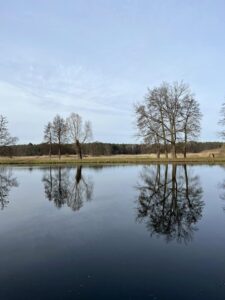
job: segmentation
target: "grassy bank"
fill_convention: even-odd
[[[155,155],[125,155],[105,156],[101,156],[93,157],[91,156],[85,157],[81,160],[76,157],[78,156],[62,156],[60,160],[58,157],[54,157],[50,158],[46,156],[36,157],[38,156],[26,157],[14,157],[10,158],[6,157],[0,157],[0,164],[15,165],[31,165],[54,164],[121,164],[139,164],[146,163],[144,164],[157,163],[188,163],[195,164],[203,163],[212,164],[216,163],[225,164],[225,156],[219,156],[211,157],[204,155],[189,154],[185,160],[180,154],[176,159],[162,157],[159,159],[156,158]]]

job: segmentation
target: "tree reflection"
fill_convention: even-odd
[[[151,235],[156,234],[157,236],[164,235],[167,241],[176,240],[179,242],[187,242],[191,240],[194,232],[197,228],[194,226],[202,216],[203,205],[203,201],[201,200],[203,191],[200,185],[199,177],[188,173],[186,165],[182,166],[172,165],[173,166],[163,165],[165,166],[157,165],[158,166],[144,167],[140,175],[140,182],[137,187],[139,191],[138,204],[137,212],[138,210],[137,220],[141,222],[145,222],[148,230],[150,231]]]
[[[218,186],[221,191],[219,195],[220,199],[224,201],[225,201],[225,180],[224,180],[218,184]],[[225,168],[224,166],[221,166],[224,170]],[[224,212],[225,210],[225,205],[223,208]]]
[[[8,198],[10,191],[13,187],[17,187],[18,185],[17,179],[13,176],[13,174],[12,170],[7,168],[1,167],[0,170],[0,206],[2,211],[6,206],[7,206],[9,202]]]
[[[50,201],[54,201],[55,205],[60,208],[65,205],[69,207],[74,211],[79,210],[83,205],[84,201],[88,201],[91,200],[93,191],[93,182],[88,178],[86,179],[82,174],[82,166],[77,166],[77,168],[61,168],[63,167],[54,168],[50,167],[48,171],[46,171],[43,177],[44,187],[46,196]]]

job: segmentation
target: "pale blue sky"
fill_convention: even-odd
[[[58,113],[66,117],[71,111],[76,112],[92,122],[95,140],[111,142],[136,142],[134,121],[133,104],[142,100],[148,87],[152,87],[164,81],[176,81],[183,80],[189,84],[200,103],[203,115],[201,140],[218,140],[218,128],[217,123],[220,108],[225,96],[225,1],[191,0],[193,1],[151,0],[63,0],[0,0],[0,113],[8,117],[12,134],[18,136],[21,143],[42,142],[44,125]]]

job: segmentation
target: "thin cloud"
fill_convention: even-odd
[[[128,104],[127,99],[132,97],[131,92],[132,90],[127,83],[120,83],[107,79],[103,78],[103,76],[95,74],[91,71],[79,66],[47,65],[14,61],[9,61],[5,63],[0,62],[1,69],[0,74],[0,80],[8,83],[20,89],[28,95],[32,95],[36,98],[39,105],[50,109],[54,106],[67,110],[73,108],[77,108],[81,110],[87,110],[98,113],[126,114],[130,112],[130,108]]]

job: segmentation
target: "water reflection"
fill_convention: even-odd
[[[225,180],[224,180],[218,184],[218,189],[219,187],[220,192],[219,196],[222,201],[225,201]],[[224,168],[225,170],[224,166],[221,166],[223,170]],[[225,210],[225,205],[223,208],[224,212]]]
[[[137,220],[140,222],[144,222],[151,235],[165,236],[166,241],[176,240],[176,241],[186,243],[191,240],[193,236],[193,232],[197,229],[195,225],[201,218],[204,204],[202,200],[201,200],[203,192],[200,182],[199,177],[190,173],[186,165],[182,166],[172,165],[173,166],[163,165],[158,165],[156,166],[144,167],[140,175],[140,181],[137,187],[139,191],[137,214]]]
[[[84,201],[88,201],[92,199],[93,189],[93,183],[89,177],[85,178],[82,173],[82,166],[77,166],[77,168],[64,168],[59,166],[58,168],[54,168],[50,167],[46,170],[42,180],[44,184],[45,194],[49,201],[54,201],[55,205],[59,208],[65,205],[69,207],[74,211],[79,210],[83,205]]]
[[[18,187],[18,183],[16,177],[14,177],[12,170],[7,168],[1,167],[0,170],[0,206],[2,211],[6,206],[7,206],[9,202],[8,198],[10,191],[13,187]]]

